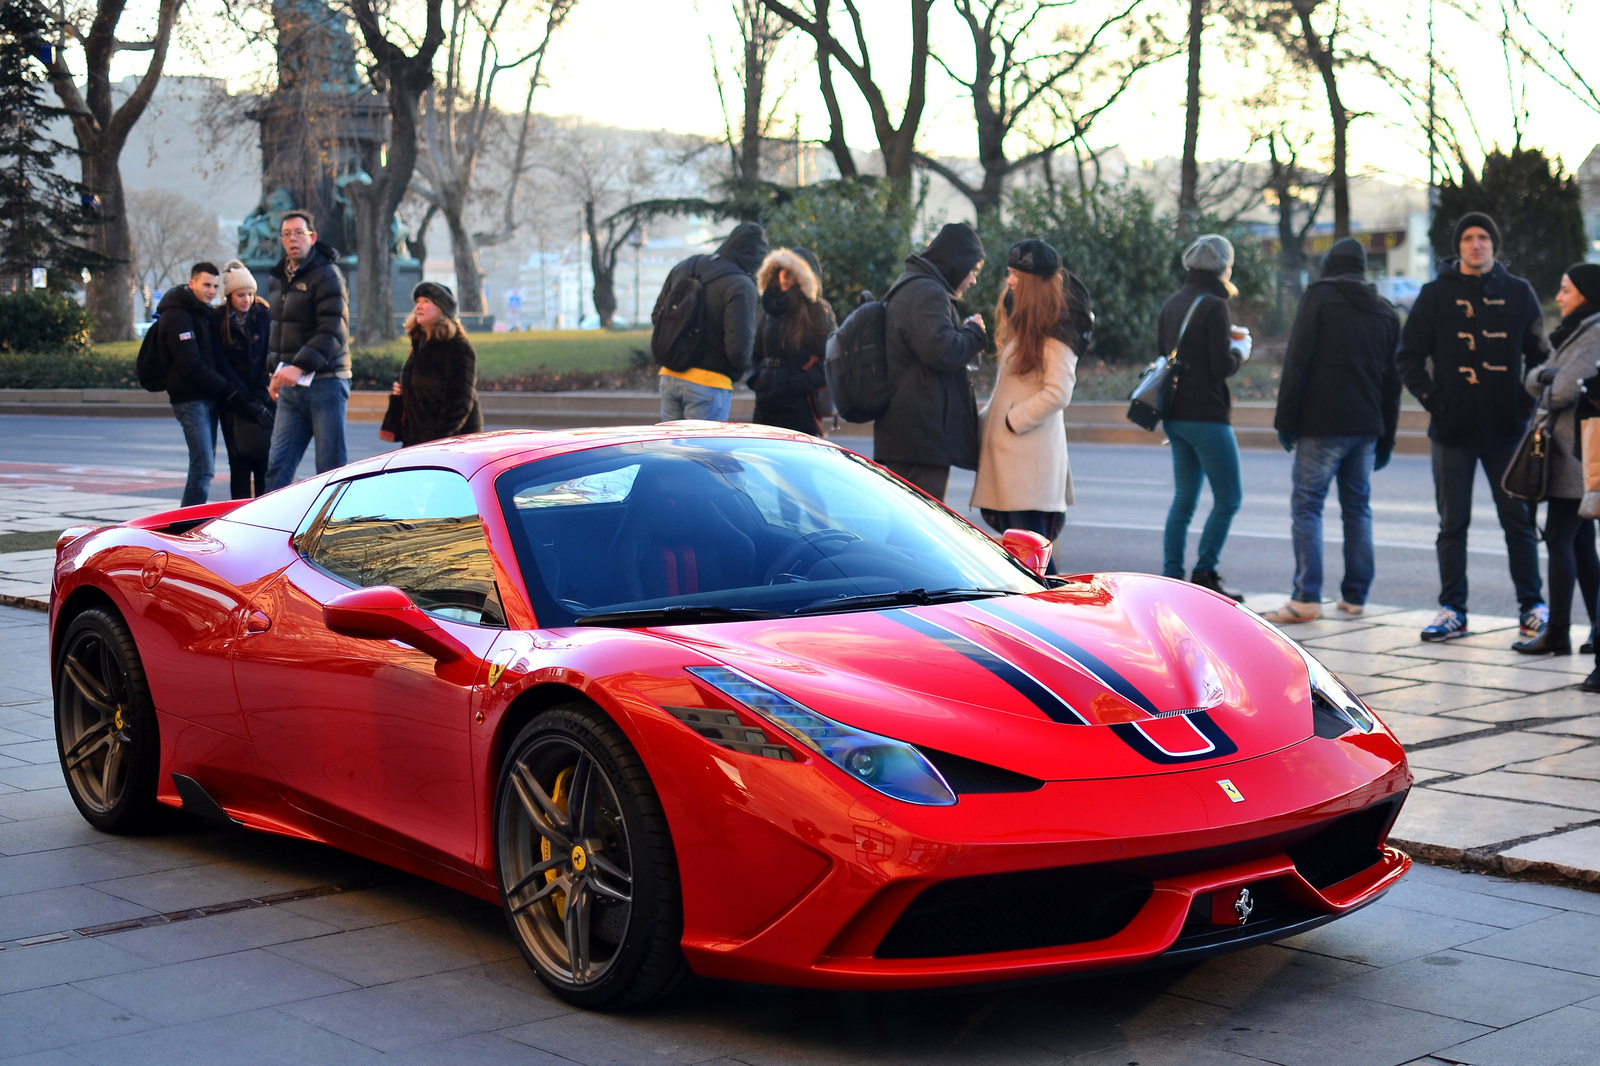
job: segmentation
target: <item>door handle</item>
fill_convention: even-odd
[[[264,633],[271,629],[272,622],[269,616],[258,610],[251,610],[247,617],[244,631],[248,634]]]

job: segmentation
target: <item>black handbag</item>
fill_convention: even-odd
[[[233,421],[233,437],[234,447],[241,456],[256,462],[265,462],[269,459],[273,430],[272,426],[263,426],[253,417],[230,414]]]
[[[1549,457],[1552,441],[1551,413],[1547,408],[1550,392],[1547,387],[1533,415],[1529,426],[1501,477],[1501,488],[1508,496],[1535,504],[1545,499],[1548,493]]]
[[[388,404],[379,430],[391,433],[393,440],[399,441],[403,440],[404,418],[403,396],[391,394],[388,399]]]
[[[1178,381],[1178,348],[1195,311],[1205,298],[1203,294],[1195,299],[1186,313],[1171,351],[1164,358],[1159,358],[1149,366],[1131,395],[1127,418],[1144,429],[1155,431],[1170,409]]]

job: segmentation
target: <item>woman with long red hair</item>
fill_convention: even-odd
[[[1028,529],[1054,541],[1064,521],[1066,507],[1074,501],[1063,414],[1072,397],[1078,356],[1069,318],[1069,301],[1059,253],[1043,240],[1029,239],[1013,245],[1007,256],[1007,287],[996,307],[999,374],[995,390],[983,414],[980,458],[971,502],[995,530]],[[1056,572],[1053,557],[1048,572]]]

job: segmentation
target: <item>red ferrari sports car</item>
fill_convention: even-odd
[[[999,542],[859,456],[826,442],[756,427],[682,423],[632,429],[483,434],[382,454],[256,499],[174,511],[108,528],[62,533],[50,605],[56,725],[63,772],[83,817],[108,832],[136,831],[164,804],[259,830],[326,842],[500,903],[526,960],[559,996],[593,1008],[644,1003],[690,974],[818,987],[880,989],[950,985],[1187,960],[1295,934],[1369,903],[1399,879],[1410,861],[1384,842],[1412,779],[1399,742],[1331,672],[1257,615],[1194,585],[1136,573],[1044,577],[1049,544],[1017,530]]]

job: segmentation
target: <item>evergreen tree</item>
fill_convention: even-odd
[[[56,168],[56,159],[78,155],[76,151],[46,135],[45,126],[67,113],[44,102],[45,66],[41,60],[51,47],[45,40],[42,25],[30,0],[0,0],[0,141],[0,292],[23,292],[33,287],[32,270],[45,268],[48,288],[60,293],[79,285],[82,270],[100,268],[103,258],[83,247],[85,228],[95,220],[91,209],[97,202],[85,186],[62,175]]]
[[[1429,235],[1435,254],[1446,259],[1460,255],[1451,245],[1455,221],[1467,212],[1483,212],[1495,219],[1503,238],[1495,256],[1511,271],[1527,278],[1542,301],[1553,298],[1566,266],[1583,259],[1586,249],[1578,183],[1573,175],[1565,174],[1559,162],[1548,159],[1539,149],[1514,148],[1509,154],[1496,150],[1489,154],[1478,177],[1464,164],[1460,183],[1447,179],[1439,190],[1439,207]]]

